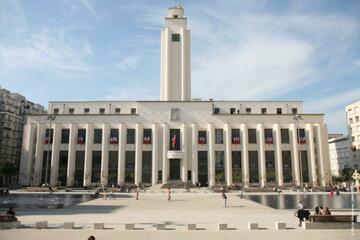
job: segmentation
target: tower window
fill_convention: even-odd
[[[172,42],[180,42],[180,34],[172,34]]]

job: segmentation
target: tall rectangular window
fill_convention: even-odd
[[[135,129],[127,129],[127,144],[135,144]]]
[[[259,181],[259,169],[258,156],[258,152],[256,151],[250,151],[248,152],[249,160],[249,171],[250,177],[249,175],[250,181],[250,183],[258,183]]]
[[[96,183],[100,182],[101,166],[101,151],[93,151],[92,154],[92,164],[91,181],[92,183]]]
[[[125,154],[125,182],[128,183],[134,183],[135,171],[135,151],[126,151]]]
[[[251,114],[251,108],[246,108],[246,114]]]
[[[169,134],[169,142],[170,150],[180,150],[181,146],[180,129],[170,129]]]
[[[172,42],[180,42],[180,34],[173,34],[171,35],[172,39]]]
[[[223,144],[223,129],[215,129],[215,144]]]
[[[118,144],[119,138],[119,130],[117,129],[110,129],[110,144]]]
[[[241,151],[232,151],[232,179],[234,183],[238,183],[242,182],[242,172],[241,155]]]
[[[273,133],[272,129],[264,129],[265,143],[268,144],[273,144]]]
[[[143,129],[143,144],[151,144],[152,140],[152,129]]]
[[[265,156],[266,174],[266,182],[273,183],[275,183],[276,179],[275,166],[275,160],[274,151],[265,151]]]
[[[51,129],[47,128],[45,132],[45,138],[44,143],[47,144],[52,144],[53,142],[54,129]]]
[[[102,142],[102,129],[94,129],[94,139],[93,143],[96,144],[101,144]]]
[[[117,184],[118,162],[118,151],[109,151],[109,159],[108,176],[108,185],[112,186],[111,185],[113,184],[115,185]]]
[[[266,114],[267,113],[267,109],[265,108],[261,108],[261,114]]]
[[[67,144],[69,143],[69,139],[70,129],[62,129],[61,136],[61,144]]]
[[[297,139],[298,143],[302,144],[306,144],[306,140],[305,129],[298,129],[297,132]]]
[[[284,144],[289,144],[290,142],[289,133],[289,129],[281,129],[281,143]]]
[[[206,135],[206,131],[198,131],[198,143],[201,144],[206,144],[207,140]]]
[[[225,170],[224,155],[224,151],[215,151],[215,177],[216,183],[225,183]]]
[[[283,179],[284,183],[291,183],[292,181],[292,170],[291,155],[291,151],[282,151],[282,155],[283,173]]]
[[[232,140],[232,144],[240,144],[240,129],[233,129],[231,130]]]
[[[248,129],[248,143],[251,144],[255,144],[257,143],[256,130],[257,129]]]
[[[282,114],[282,108],[277,108],[276,112],[278,113],[276,114]]]
[[[151,183],[152,173],[152,151],[142,151],[142,183]]]

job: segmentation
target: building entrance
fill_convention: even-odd
[[[180,180],[180,159],[170,159],[170,180]]]

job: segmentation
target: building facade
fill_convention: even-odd
[[[359,169],[360,167],[360,119],[359,121],[360,115],[360,101],[353,103],[345,107],[347,120],[348,132],[350,140],[351,155],[352,165],[355,169]]]
[[[22,185],[38,185],[48,181],[51,185],[86,186],[101,184],[107,185],[129,183],[135,184],[144,183],[153,185],[177,181],[197,183],[201,182],[203,186],[242,184],[246,187],[253,186],[270,186],[299,185],[306,183],[316,186],[329,184],[331,177],[326,127],[323,114],[307,114],[303,112],[303,103],[298,101],[205,101],[191,100],[190,79],[190,32],[186,28],[186,20],[183,7],[169,8],[165,29],[162,33],[161,42],[161,101],[98,101],[94,102],[58,101],[49,103],[49,111],[54,117],[50,118],[46,115],[33,115],[29,118],[25,127],[20,174]]]
[[[332,136],[329,133],[328,145],[329,143],[329,148],[330,162],[332,175],[338,177],[341,173],[341,171],[345,168],[352,167],[352,163],[350,155],[351,151],[350,147],[351,145],[348,136],[345,136],[341,134],[336,135]]]
[[[27,114],[45,113],[44,107],[38,104],[35,104],[29,101],[23,96],[16,93],[12,93],[6,89],[0,88],[0,170],[0,185],[15,183],[17,179],[15,175],[8,180],[6,174],[2,173],[7,170],[2,170],[5,165],[9,166],[10,165],[18,168],[20,164],[21,149],[23,130],[25,123],[25,118]]]

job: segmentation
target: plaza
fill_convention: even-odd
[[[17,212],[18,217],[22,224],[28,227],[23,229],[4,230],[0,231],[0,239],[22,239],[24,234],[30,239],[37,239],[48,238],[59,234],[64,239],[85,239],[92,234],[99,239],[136,239],[143,237],[150,239],[217,239],[221,238],[236,239],[278,239],[290,238],[295,239],[303,239],[309,237],[315,237],[319,239],[358,239],[360,235],[360,229],[350,230],[305,230],[298,226],[298,219],[293,215],[294,210],[278,210],[250,201],[245,198],[240,198],[239,193],[228,193],[228,205],[224,208],[220,193],[212,193],[207,190],[195,190],[189,193],[178,190],[173,191],[171,201],[167,201],[167,192],[163,191],[150,191],[140,194],[139,200],[135,200],[135,193],[121,194],[116,194],[116,199],[110,199],[104,200],[100,198],[79,204],[69,208],[49,210],[30,210]],[[49,225],[48,229],[33,229],[34,224],[38,221],[48,221]],[[75,222],[75,229],[69,230],[62,229],[63,222]],[[105,230],[93,230],[94,222],[105,222]],[[275,230],[275,222],[285,222],[287,229],[283,230]],[[258,223],[260,230],[248,230],[248,222]],[[136,230],[124,230],[126,223],[135,223]],[[166,230],[162,231],[155,228],[157,223],[166,223]],[[191,223],[195,223],[198,230],[188,231],[186,226]],[[228,224],[228,230],[218,230],[218,223],[224,223]],[[340,210],[334,214],[342,214]],[[348,210],[345,214],[351,214]]]

